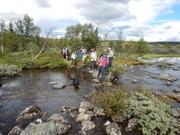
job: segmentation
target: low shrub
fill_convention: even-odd
[[[91,102],[104,109],[107,115],[112,117],[113,116],[124,117],[128,119],[135,118],[139,119],[138,120],[139,128],[142,132],[142,134],[147,135],[175,135],[180,134],[180,124],[176,118],[175,118],[174,114],[176,114],[176,111],[172,109],[169,105],[165,103],[155,96],[150,92],[141,90],[142,89],[137,89],[134,93],[130,94],[126,92],[111,92],[107,91],[100,93],[93,93],[92,95]],[[123,115],[126,114],[126,116]]]
[[[128,93],[124,92],[113,92],[105,91],[101,93],[96,93],[96,92],[92,94],[91,100],[93,104],[95,104],[100,107],[103,108],[108,116],[112,116],[123,115],[125,113],[126,107],[128,102],[127,101]]]
[[[8,65],[4,64],[6,65],[0,65],[0,77],[5,77],[17,75],[22,71],[22,69],[14,65]]]
[[[145,135],[167,135],[167,134],[171,135],[175,135],[179,133],[180,133],[179,128],[180,130],[180,125],[179,125],[177,120],[174,118],[173,113],[174,109],[173,111],[170,106],[164,103],[156,97],[152,95],[153,96],[145,96],[144,94],[136,92],[134,95],[129,98],[129,102],[128,109],[127,113],[129,118],[134,117],[138,118],[139,120],[139,124],[142,130],[142,133]]]

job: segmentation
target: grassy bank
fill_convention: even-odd
[[[3,65],[16,65],[16,66],[21,68],[24,69],[42,68],[66,68],[67,66],[67,64],[60,55],[59,53],[55,52],[48,53],[44,53],[39,57],[36,60],[32,61],[32,55],[27,53],[21,52],[17,52],[19,53],[13,53],[1,56],[0,59],[0,64]]]
[[[126,56],[121,56],[123,57],[117,57],[113,59],[113,64],[114,66],[123,65],[140,65],[145,64],[143,62],[136,60],[138,59],[134,56],[130,57]]]
[[[146,59],[156,58],[169,57],[180,57],[180,54],[146,54],[142,57]]]

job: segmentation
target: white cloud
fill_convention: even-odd
[[[57,32],[58,32],[62,35],[65,29],[68,25],[80,22],[80,23],[84,23],[88,22],[92,23],[97,26],[102,30],[107,31],[110,33],[116,29],[122,28],[127,37],[126,40],[136,40],[143,36],[148,41],[171,40],[175,40],[180,41],[180,37],[179,32],[180,21],[167,20],[164,22],[159,21],[161,20],[156,20],[156,17],[162,13],[173,14],[174,12],[171,7],[178,2],[180,2],[179,0],[64,0],[4,0],[0,0],[0,19],[3,19],[7,21],[15,19],[20,17],[24,14],[28,14],[34,18],[35,23],[44,29],[49,26],[55,27]]]

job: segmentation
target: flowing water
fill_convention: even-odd
[[[51,114],[57,112],[63,106],[70,106],[76,107],[79,105],[80,101],[84,100],[82,96],[88,95],[94,89],[90,80],[89,79],[91,78],[86,75],[81,74],[80,80],[80,88],[76,91],[72,85],[72,81],[69,76],[71,76],[72,72],[65,71],[43,70],[29,70],[25,71],[19,76],[4,80],[4,84],[0,89],[0,123],[4,123],[0,125],[0,130],[6,133],[15,125],[15,119],[18,114],[28,106],[33,105],[37,105],[41,107],[43,112],[45,111]],[[123,74],[118,81],[121,84],[127,85],[130,89],[135,87],[138,83],[139,84],[146,88],[157,91],[166,92],[171,92],[176,89],[176,90],[180,90],[180,59],[178,58],[169,59],[165,58],[156,59],[145,62],[150,62],[154,64],[149,65],[149,64],[141,66],[136,66],[128,68],[126,73]],[[164,74],[172,76],[178,80],[173,81],[171,85],[166,85],[164,80],[154,78],[150,75],[164,75]],[[63,89],[53,89],[50,83],[55,81],[68,86]],[[165,67],[157,66],[162,63],[168,63],[169,65]],[[177,106],[180,107],[179,103]]]
[[[180,90],[180,58],[160,58],[158,59],[147,60],[144,62],[151,62],[151,64],[142,65],[128,68],[126,72],[120,77],[119,82],[119,83],[124,84],[130,88],[131,89],[138,85],[139,84],[144,87],[155,91],[168,92],[173,92],[173,90]],[[166,84],[167,81],[162,79],[159,79],[158,76],[165,76],[165,77],[169,76],[176,79],[176,81],[171,81],[173,82],[169,85]]]
[[[67,71],[61,72],[57,71],[45,70],[30,70],[28,71],[24,71],[21,76],[16,77],[6,80],[5,81],[3,85],[0,89],[0,122],[3,129],[0,129],[2,131],[6,133],[13,126],[14,126],[15,119],[18,114],[28,106],[33,105],[37,105],[41,107],[42,111],[45,111],[51,114],[52,113],[58,112],[58,108],[59,109],[63,106],[77,107],[79,105],[80,101],[84,100],[82,96],[87,95],[92,91],[92,86],[87,79],[82,76],[80,80],[81,80],[79,89],[75,90],[73,86],[72,85],[72,80],[68,77],[72,74]],[[67,85],[67,87],[63,89],[53,89],[51,84],[49,83],[52,82],[56,81],[61,83]]]

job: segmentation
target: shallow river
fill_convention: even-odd
[[[18,114],[28,106],[33,105],[37,105],[41,107],[43,112],[44,111],[51,113],[59,112],[58,111],[63,105],[68,106],[74,106],[74,107],[78,106],[80,101],[84,100],[83,96],[87,95],[94,89],[91,82],[90,77],[85,76],[81,75],[80,88],[76,91],[72,85],[72,80],[68,77],[72,74],[67,71],[61,72],[63,71],[41,70],[29,70],[23,72],[20,76],[9,79],[5,81],[3,85],[0,89],[0,123],[2,123],[0,126],[0,130],[6,133],[8,130],[14,126],[15,119]],[[142,85],[143,87],[148,88],[152,90],[164,92],[171,92],[175,89],[180,89],[180,59],[161,59],[157,60],[150,60],[154,63],[151,65],[136,66],[134,67],[128,68],[126,73],[121,76],[119,80],[118,80],[120,84],[123,84],[129,87],[130,89],[134,87],[138,84]],[[172,76],[177,79],[170,85],[166,85],[164,80],[159,79],[151,77],[151,75],[157,75],[164,74]],[[50,82],[57,81],[68,86],[64,89],[53,89]],[[161,62],[175,64],[164,68],[158,66]],[[179,103],[177,106],[180,107]]]
[[[36,70],[32,71],[24,71],[21,76],[15,77],[5,81],[4,85],[0,88],[0,122],[3,129],[0,129],[1,130],[6,131],[13,126],[15,121],[15,117],[23,110],[28,106],[33,105],[37,105],[41,107],[43,112],[44,111],[45,111],[49,113],[53,113],[58,112],[58,108],[59,110],[63,105],[75,107],[79,105],[80,101],[84,100],[82,96],[87,95],[92,91],[92,84],[85,78],[81,77],[80,87],[76,91],[72,85],[72,81],[68,78],[70,74],[66,70],[63,74],[63,72],[46,70]],[[68,86],[64,89],[53,89],[51,84],[49,83],[52,82],[57,81],[63,84],[65,84]]]

